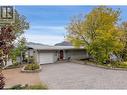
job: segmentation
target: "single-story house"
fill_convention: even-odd
[[[37,45],[27,45],[28,48],[27,55],[32,56],[34,57],[37,63],[42,64],[52,63],[56,62],[60,60],[73,59],[71,60],[75,59],[79,59],[88,58],[88,54],[84,48],[77,48],[73,46],[51,46],[45,45],[47,46]]]

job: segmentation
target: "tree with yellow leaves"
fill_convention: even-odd
[[[96,59],[96,61],[100,63],[104,63],[110,60],[110,54],[113,53],[115,54],[122,50],[125,44],[122,37],[124,36],[124,31],[121,30],[118,26],[118,22],[120,19],[120,10],[114,10],[111,8],[110,8],[103,6],[102,6],[94,8],[90,13],[86,14],[88,15],[82,16],[74,17],[69,25],[68,25],[67,29],[68,31],[67,38],[74,46],[81,47],[81,46],[88,51],[89,54]]]

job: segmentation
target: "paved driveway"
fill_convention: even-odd
[[[127,89],[127,71],[108,70],[100,68],[88,66],[89,65],[84,65],[72,63],[60,63],[58,64],[54,64],[42,65],[42,72],[40,74],[41,80],[47,84],[50,90],[51,89]]]

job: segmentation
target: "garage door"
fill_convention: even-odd
[[[38,54],[41,55],[39,57],[40,61],[39,59],[40,63],[41,64],[53,63],[54,61],[53,62],[54,53],[42,53]]]

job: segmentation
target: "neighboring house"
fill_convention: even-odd
[[[28,54],[29,56],[33,56],[36,60],[37,63],[42,64],[52,63],[56,62],[60,60],[73,59],[79,59],[88,58],[88,55],[85,49],[83,48],[76,48],[73,46],[56,46],[40,45],[29,45],[31,44],[27,45],[28,49],[27,55]]]

